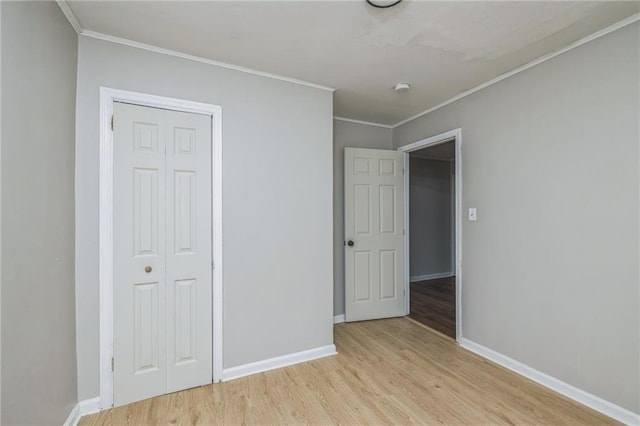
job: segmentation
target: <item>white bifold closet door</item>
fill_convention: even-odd
[[[114,406],[120,405],[212,382],[212,223],[211,116],[119,103],[114,103],[114,197]]]

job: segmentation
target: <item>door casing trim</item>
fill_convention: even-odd
[[[399,147],[398,151],[404,152],[404,224],[405,228],[404,241],[405,258],[404,263],[404,272],[405,312],[407,316],[410,311],[410,279],[409,226],[409,153],[415,151],[455,140],[455,199],[456,218],[455,235],[456,247],[455,251],[456,295],[456,342],[460,344],[462,337],[462,166],[462,128],[449,131]]]
[[[100,355],[100,409],[113,407],[113,381],[112,360],[114,352],[113,341],[113,320],[114,316],[113,293],[113,165],[113,134],[111,127],[114,101],[190,113],[204,114],[212,117],[212,241],[213,245],[212,266],[213,270],[212,293],[212,335],[213,351],[212,379],[213,383],[222,381],[223,361],[222,357],[223,331],[222,323],[223,319],[222,224],[222,110],[220,106],[123,90],[100,87],[100,130],[99,209],[99,281]]]

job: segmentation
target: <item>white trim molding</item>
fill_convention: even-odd
[[[640,12],[627,18],[580,39],[560,49],[542,56],[527,63],[519,67],[500,75],[490,80],[449,99],[435,106],[394,124],[390,127],[395,128],[435,111],[472,94],[535,66],[540,64],[580,46],[640,20]]]
[[[335,315],[333,319],[334,324],[343,323],[345,322],[345,314],[338,314],[340,315]]]
[[[640,425],[640,414],[634,413],[628,410],[562,381],[556,378],[539,371],[529,366],[463,337],[460,341],[461,347],[502,366],[573,400],[627,425]]]
[[[113,219],[113,133],[110,126],[114,102],[125,102],[138,105],[209,115],[212,119],[212,196],[213,264],[212,301],[213,341],[213,382],[222,381],[223,365],[223,326],[223,295],[222,224],[222,110],[220,106],[133,92],[100,87],[100,148],[99,195],[100,199],[99,226],[99,251],[100,339],[100,402],[103,409],[113,406],[113,382],[112,359],[114,351],[113,344]]]
[[[66,0],[56,0],[59,7],[77,34],[84,36],[111,42],[158,53],[166,55],[208,64],[211,65],[260,76],[273,79],[332,92],[335,92],[335,88],[320,84],[276,74],[214,60],[198,56],[188,54],[143,43],[94,31],[83,29],[74,13]],[[392,126],[383,126],[390,128]]]
[[[297,79],[281,75],[264,72],[249,68],[226,63],[163,48],[89,30],[83,29],[66,0],[55,0],[73,28],[80,35],[112,42],[177,57],[235,70],[278,80],[329,91],[335,92],[336,88],[320,84]],[[533,60],[517,68],[507,72],[447,100],[437,105],[391,125],[382,124],[340,117],[333,117],[337,120],[392,129],[432,112],[503,80],[580,46],[640,20],[640,12],[574,42],[562,48]]]
[[[342,117],[334,116],[333,119],[339,121],[365,125],[379,127],[388,129],[392,129],[394,127],[390,125],[389,125],[371,122],[353,119]]]
[[[73,408],[63,425],[66,426],[76,426],[81,418],[81,417],[99,412],[101,408],[99,398],[96,397],[92,399],[81,401],[77,404]]]
[[[336,89],[324,85],[257,70],[214,60],[167,49],[156,46],[138,42],[131,40],[87,30],[83,30],[79,35],[145,50],[157,53],[189,60],[228,69],[290,83],[327,91],[334,92]]]
[[[452,272],[444,272],[442,273],[428,274],[424,275],[412,276],[410,278],[410,282],[417,282],[438,279],[451,277],[456,275]]]
[[[66,0],[56,0],[56,2],[63,13],[77,34],[81,34],[83,30],[77,18],[68,4]]]
[[[462,235],[462,199],[463,195],[462,182],[462,167],[458,166],[462,164],[462,128],[452,130],[398,147],[398,151],[404,152],[404,178],[405,182],[404,195],[404,215],[405,229],[404,242],[405,260],[404,264],[405,314],[409,316],[410,306],[410,247],[409,243],[410,235],[409,210],[409,153],[414,151],[452,141],[455,143],[455,156],[454,163],[456,171],[455,176],[455,255],[456,297],[456,340],[459,344],[462,334]]]
[[[272,358],[243,365],[226,369],[223,372],[223,381],[227,381],[254,374],[289,366],[337,354],[335,345],[331,344],[325,346],[290,354]]]

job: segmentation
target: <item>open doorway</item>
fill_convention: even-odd
[[[406,232],[405,239],[406,311],[410,318],[442,334],[454,339],[461,338],[460,310],[460,226],[460,193],[461,178],[457,172],[456,164],[460,164],[460,131],[456,130],[398,148],[405,153],[405,212]]]
[[[409,195],[410,287],[410,312],[409,317],[454,339],[455,339],[455,147],[454,140],[425,148],[410,153]]]

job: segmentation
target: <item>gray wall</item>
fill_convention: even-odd
[[[333,343],[332,210],[332,92],[325,91],[80,36],[78,76],[76,174],[77,314],[79,398],[94,398],[99,392],[98,192],[99,184],[99,87],[103,86],[220,105],[223,110],[223,181],[224,367],[228,368]]]
[[[399,127],[393,130],[395,147],[458,127],[462,128],[463,213],[470,207],[478,208],[478,222],[463,221],[463,251],[462,302],[463,336],[541,371],[636,413],[640,412],[639,200],[640,24],[634,23]]]
[[[2,379],[1,371],[2,361],[2,356],[1,358],[2,350],[1,341],[2,331],[1,333],[2,325],[2,312],[1,308],[2,304],[1,298],[2,288],[2,236],[2,218],[1,188],[2,176],[2,163],[1,159],[2,147],[2,78],[2,56],[1,52],[2,50],[1,46],[2,34],[2,2],[0,2],[0,425],[2,422],[2,398],[1,394],[2,386],[1,387]]]
[[[453,220],[452,203],[452,178],[450,162],[410,157],[409,171],[410,175],[409,195],[410,277],[452,272],[452,224]]]
[[[2,279],[2,424],[62,424],[77,401],[74,298],[74,129],[77,50],[77,37],[55,2],[3,2],[2,7],[2,176]]]
[[[1,199],[2,165],[1,157],[2,149],[2,76],[2,56],[1,52],[2,50],[1,46],[2,34],[2,2],[0,2],[0,425],[2,422],[2,401],[1,390],[2,376],[1,372],[2,360],[1,354],[2,354],[1,338],[2,334],[1,330],[2,328],[2,309],[1,311],[2,301],[1,297],[2,289],[2,235],[2,225],[2,206]]]
[[[333,244],[333,249],[334,315],[340,315],[345,313],[344,288],[344,156],[344,147],[382,149],[392,149],[391,129],[382,127],[350,122],[335,120],[333,138],[333,220],[334,225]]]

